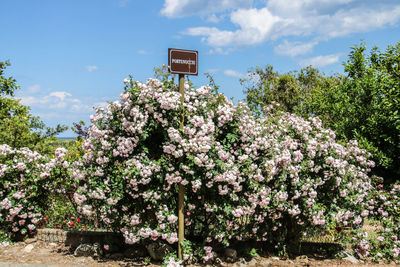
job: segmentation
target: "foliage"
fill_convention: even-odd
[[[305,120],[292,114],[276,110],[274,106],[269,106],[264,117],[256,118],[245,104],[234,105],[221,94],[212,93],[209,87],[202,87],[196,90],[185,84],[185,127],[179,130],[179,120],[182,110],[180,95],[171,81],[161,81],[150,79],[145,83],[128,81],[120,100],[110,104],[104,109],[100,108],[92,116],[87,138],[83,143],[84,154],[81,161],[73,163],[73,178],[79,180],[79,187],[73,196],[80,212],[95,219],[122,233],[129,244],[136,243],[143,239],[160,239],[173,244],[177,242],[177,190],[179,182],[185,186],[185,233],[187,240],[200,240],[205,249],[205,262],[213,258],[213,249],[227,245],[236,240],[251,239],[270,242],[282,250],[288,245],[298,242],[299,237],[308,227],[325,228],[330,225],[353,225],[360,228],[362,222],[361,211],[365,198],[371,187],[367,173],[374,164],[368,160],[368,153],[357,146],[357,142],[353,141],[344,146],[336,143],[333,131],[323,128],[320,120],[316,118]]]
[[[376,175],[384,177],[387,183],[393,182],[400,174],[400,117],[400,81],[399,77],[400,53],[400,42],[393,46],[388,46],[385,52],[382,52],[376,47],[371,50],[370,55],[366,55],[366,46],[362,45],[353,47],[344,66],[345,76],[338,75],[330,76],[324,76],[312,67],[303,68],[299,73],[293,72],[282,74],[275,73],[272,67],[268,66],[263,70],[259,68],[251,72],[248,78],[242,80],[250,107],[257,112],[261,112],[263,107],[275,101],[281,104],[282,109],[295,113],[304,117],[317,116],[321,118],[325,126],[331,128],[343,142],[354,139],[359,140],[359,146],[370,151],[377,166],[372,172]]]
[[[20,87],[16,85],[16,81],[11,77],[5,78],[4,71],[7,66],[11,66],[9,62],[0,62],[0,144],[7,144],[14,148],[27,147],[38,152],[46,154],[54,153],[54,147],[49,145],[57,139],[53,137],[69,128],[63,125],[58,125],[54,128],[46,127],[44,123],[37,117],[30,114],[29,107],[22,105],[19,100],[13,98],[15,91]]]
[[[310,108],[316,115],[326,119],[328,125],[343,139],[358,139],[361,146],[372,153],[377,166],[374,170],[374,174],[385,177],[386,182],[393,182],[400,174],[399,166],[400,162],[400,118],[398,113],[400,109],[400,83],[399,74],[400,54],[400,42],[395,47],[389,46],[385,52],[380,52],[377,48],[373,48],[369,56],[365,55],[366,46],[353,47],[348,59],[344,65],[347,76],[340,85],[335,88],[328,88],[316,92],[313,101],[309,103]]]
[[[49,204],[48,208],[43,211],[44,220],[38,225],[42,227],[53,228],[66,229],[85,230],[94,229],[90,222],[89,223],[83,218],[77,217],[74,215],[78,214],[75,206],[73,202],[69,198],[69,197],[63,194],[52,194],[49,198]]]
[[[6,68],[6,67],[11,65],[9,61],[3,62],[0,61],[0,96],[7,95],[14,96],[14,91],[19,88],[16,84],[16,80],[11,77],[6,78],[5,76],[4,78],[4,71]]]
[[[66,153],[63,158],[63,168],[55,169],[51,174],[52,191],[50,194],[48,201],[48,206],[43,215],[47,220],[43,222],[43,226],[50,227],[68,229],[93,230],[95,222],[83,216],[79,217],[78,214],[76,205],[73,198],[77,185],[75,180],[71,178],[70,165],[79,160],[80,160],[83,154],[82,147],[83,139],[78,137],[76,140],[63,140],[54,144],[62,145],[62,148],[66,149]]]
[[[173,83],[175,79],[175,74],[172,74],[170,73],[167,65],[163,64],[162,66],[153,68],[154,74],[155,79],[166,80],[164,81],[171,80]],[[129,79],[129,81],[132,81],[133,76],[130,76]]]
[[[344,77],[338,76],[326,77],[317,70],[311,66],[302,69],[298,72],[296,71],[280,74],[274,70],[272,65],[267,65],[264,69],[257,67],[249,72],[246,78],[239,79],[241,83],[245,88],[246,99],[250,108],[255,112],[259,114],[263,113],[264,107],[275,102],[280,104],[280,109],[289,112],[309,117],[314,111],[309,109],[308,105],[315,91],[333,87],[341,83]]]

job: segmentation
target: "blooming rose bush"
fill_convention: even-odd
[[[362,216],[368,216],[379,222],[373,235],[368,235],[368,233],[361,233],[352,239],[355,246],[355,250],[362,256],[366,257],[370,257],[377,261],[389,260],[399,261],[400,251],[400,184],[391,185],[386,191],[382,185],[378,185],[375,190],[371,192],[369,199],[364,205],[364,211],[362,212]]]
[[[361,226],[363,222],[363,206],[371,186],[367,173],[374,164],[364,150],[360,149],[355,141],[342,145],[335,141],[335,133],[323,127],[318,117],[306,120],[291,114],[278,112],[271,106],[266,109],[266,116],[259,118],[254,116],[245,104],[235,105],[223,95],[214,93],[207,86],[194,90],[185,83],[184,116],[184,128],[179,128],[182,108],[176,86],[172,82],[150,79],[145,83],[128,81],[120,100],[98,109],[92,117],[87,139],[83,143],[84,154],[81,160],[73,163],[72,176],[80,182],[74,196],[79,212],[123,233],[126,242],[132,244],[144,239],[160,239],[172,244],[177,243],[177,189],[179,184],[185,185],[185,238],[201,240],[208,249],[205,253],[208,261],[213,247],[226,246],[237,240],[254,239],[283,245],[298,239],[303,230],[309,227],[323,228],[331,224],[343,226]]]
[[[64,169],[64,177],[66,164],[63,160],[66,150],[62,148],[55,149],[55,158],[49,159],[27,148],[14,149],[4,143],[0,148],[0,177],[1,181],[0,188],[0,226],[2,231],[14,239],[23,237],[28,234],[35,232],[37,225],[42,219],[42,213],[44,209],[48,207],[48,197],[56,188],[53,178],[62,173],[61,169]]]

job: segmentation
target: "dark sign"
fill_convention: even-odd
[[[168,50],[168,61],[169,69],[170,73],[176,74],[193,75],[198,75],[198,51],[190,50],[186,50],[170,48]]]

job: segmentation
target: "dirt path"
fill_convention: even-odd
[[[93,267],[116,266],[143,266],[146,264],[142,261],[113,259],[97,260],[90,257],[76,257],[70,252],[69,248],[61,244],[43,242],[41,241],[30,241],[29,243],[21,242],[5,247],[0,247],[0,267],[7,266],[27,266],[31,267],[38,266],[88,266]],[[360,262],[356,264],[344,260],[336,259],[321,259],[309,258],[306,256],[301,256],[295,259],[280,259],[276,257],[263,257],[255,259],[245,263],[238,261],[234,263],[220,263],[219,266],[228,267],[242,267],[247,266],[251,267],[262,266],[350,266],[378,266],[378,264]],[[379,264],[379,266],[397,266],[394,264]],[[160,266],[160,264],[151,265],[150,266]],[[9,263],[17,264],[19,265],[12,265]]]

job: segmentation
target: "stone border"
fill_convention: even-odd
[[[36,236],[37,240],[49,242],[61,243],[67,246],[70,246],[74,248],[79,246],[80,244],[87,243],[93,244],[94,243],[107,244],[111,243],[118,244],[124,244],[124,242],[122,234],[111,232],[82,231],[55,229],[43,228],[45,229],[38,229]]]

